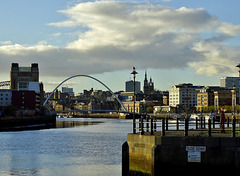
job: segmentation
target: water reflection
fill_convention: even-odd
[[[105,123],[101,121],[87,121],[83,119],[57,119],[56,122],[56,124],[41,124],[33,125],[19,126],[0,128],[0,132],[4,132],[19,131],[37,130],[49,129],[60,128],[75,128],[81,126],[98,125],[96,124]]]
[[[69,121],[61,120],[57,120],[56,123],[56,128],[72,128],[80,126],[95,125],[100,123],[104,123],[103,122],[99,121],[79,121],[67,120]]]

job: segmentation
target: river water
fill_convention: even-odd
[[[40,130],[9,132],[0,132],[0,176],[7,176],[14,175],[19,176],[69,176],[121,176],[121,167],[122,145],[127,139],[127,133],[132,132],[132,120],[106,119],[60,119],[61,122],[58,122],[59,128]],[[79,123],[79,121],[89,121],[89,123]],[[72,128],[69,124],[74,124]],[[64,121],[68,123],[64,125]]]

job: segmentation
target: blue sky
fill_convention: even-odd
[[[76,74],[88,74],[100,79],[115,91],[124,89],[124,82],[130,79],[130,74],[133,64],[138,72],[137,79],[143,83],[145,69],[154,82],[157,90],[168,90],[172,85],[187,82],[191,82],[196,85],[219,85],[220,76],[238,76],[238,70],[234,67],[239,63],[240,47],[239,49],[240,29],[239,13],[240,1],[236,0],[171,0],[149,1],[145,0],[139,1],[118,1],[44,0],[9,0],[1,2],[0,11],[0,80],[4,81],[9,79],[10,66],[12,62],[17,62],[23,66],[27,66],[34,62],[39,63],[40,71],[40,79],[45,85],[45,90],[51,90],[59,82],[69,76]],[[70,80],[67,85],[74,88],[74,92],[82,92],[82,89],[104,89],[101,85],[85,78]]]

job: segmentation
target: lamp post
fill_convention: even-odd
[[[135,86],[135,82],[136,74],[138,74],[135,69],[135,67],[133,67],[133,70],[131,74],[133,75],[133,89],[134,95],[133,110],[133,131],[134,135],[136,132],[136,128],[135,115],[135,103],[136,99]]]
[[[235,107],[237,102],[236,101],[236,88],[234,83],[233,86],[233,102],[232,103],[234,107],[233,118],[235,118]]]
[[[238,67],[239,69],[239,87],[238,85],[239,91],[239,106],[240,104],[240,63],[235,67]],[[236,95],[237,95],[237,94],[236,93]],[[237,96],[236,97],[237,99]]]

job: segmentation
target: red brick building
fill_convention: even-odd
[[[34,110],[38,110],[40,107],[40,94],[34,91],[12,91],[12,105],[18,108],[22,108]]]

